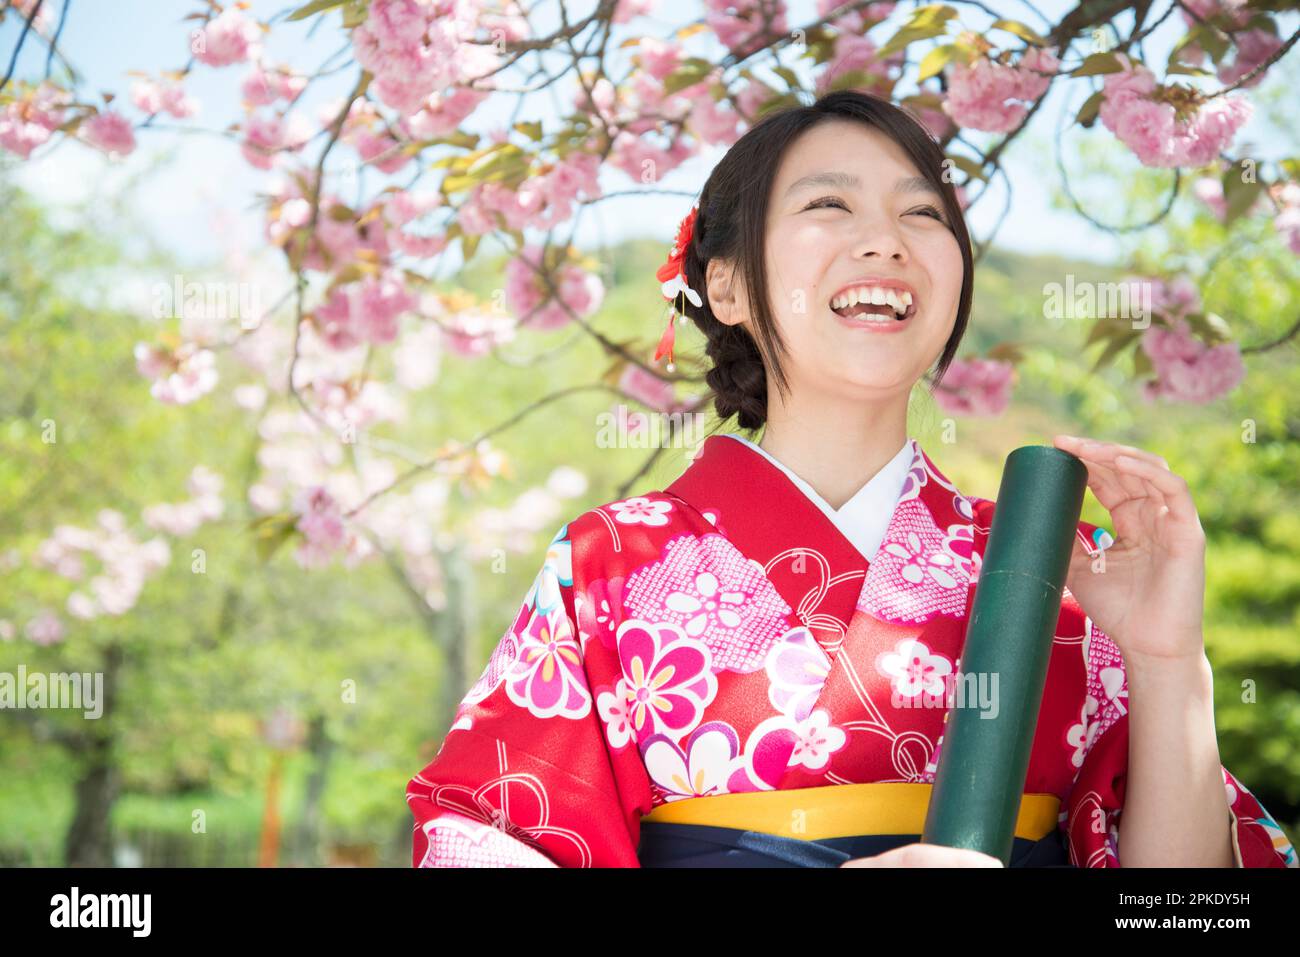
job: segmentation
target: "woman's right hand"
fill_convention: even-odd
[[[974,850],[922,843],[912,843],[876,855],[849,860],[838,866],[843,867],[1004,867],[1000,859]]]

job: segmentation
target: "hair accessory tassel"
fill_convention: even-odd
[[[656,276],[662,285],[661,290],[664,297],[675,306],[678,297],[683,296],[698,308],[702,306],[701,296],[687,284],[684,269],[684,257],[693,237],[698,208],[697,202],[679,225],[676,239],[667,260],[657,271]],[[668,358],[667,372],[676,371],[673,354],[676,314],[670,314],[668,325],[662,335],[653,359],[657,363],[665,354]]]
[[[668,324],[661,337],[654,355],[654,362],[658,362],[665,354],[668,358],[666,369],[670,373],[675,371],[675,366],[673,353],[675,338],[676,315],[670,313]]]

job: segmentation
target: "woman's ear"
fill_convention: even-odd
[[[728,325],[746,322],[748,318],[748,308],[735,263],[714,258],[709,261],[706,271],[706,297],[713,315],[721,322]]]

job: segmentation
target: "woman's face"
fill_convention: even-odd
[[[782,363],[795,394],[828,393],[865,398],[910,391],[942,352],[954,326],[963,278],[959,242],[946,224],[942,198],[920,174],[900,146],[884,134],[854,121],[826,121],[806,132],[786,151],[769,202],[766,255],[772,309],[788,352]],[[902,292],[910,292],[912,305],[901,322],[889,302],[869,309],[886,320],[878,324],[839,315],[830,304],[861,281],[876,282],[905,302]]]

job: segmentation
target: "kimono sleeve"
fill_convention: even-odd
[[[582,640],[575,625],[570,543],[565,525],[550,544],[546,558],[511,625],[498,642],[481,677],[463,698],[451,727],[435,758],[409,781],[405,795],[415,818],[412,864],[417,867],[551,867],[637,866],[638,815],[624,808],[605,745],[602,723],[592,700]]]
[[[1118,825],[1123,811],[1128,762],[1127,684],[1118,647],[1090,622],[1090,691],[1072,741],[1083,753],[1080,770],[1067,799],[1064,824],[1072,863],[1081,867],[1122,867],[1118,852]],[[1236,867],[1297,867],[1297,852],[1282,830],[1248,789],[1225,768],[1221,768],[1229,808],[1228,813]]]

